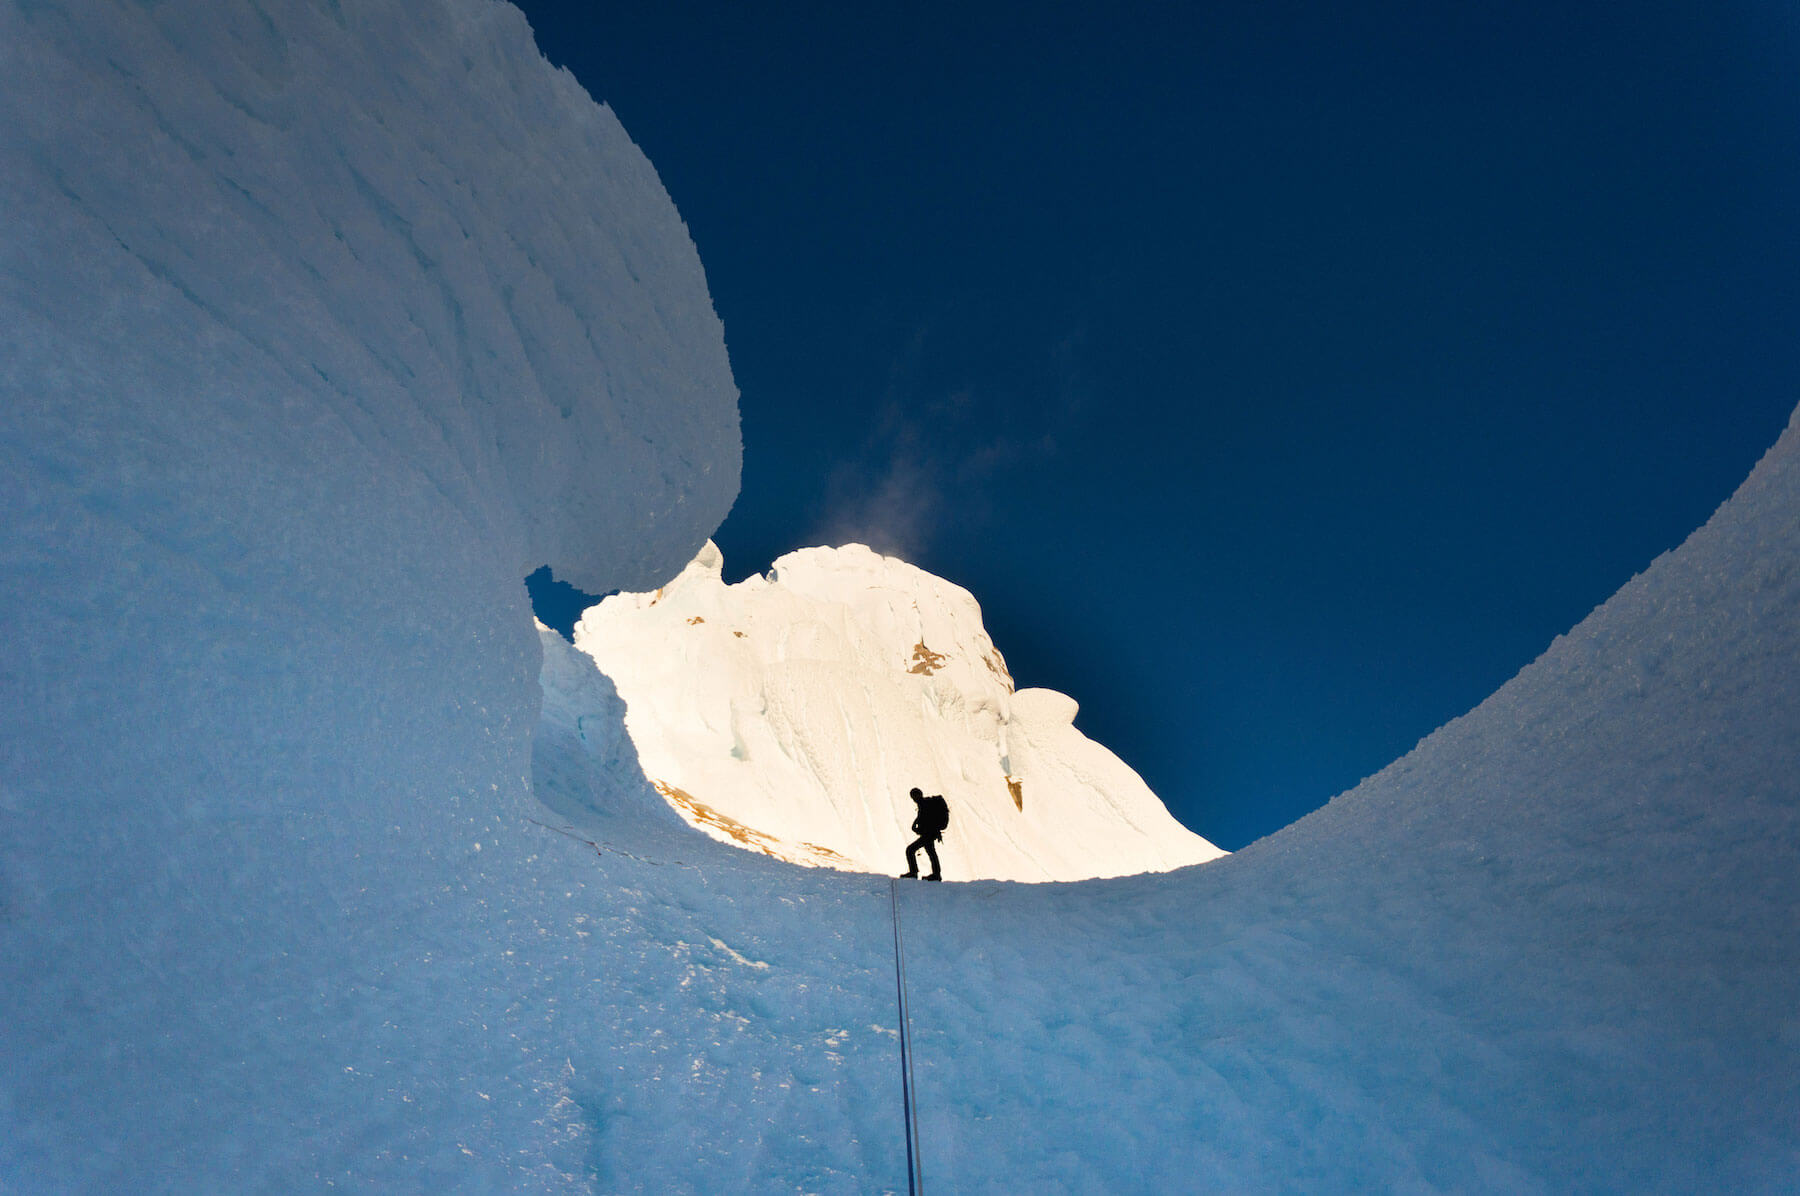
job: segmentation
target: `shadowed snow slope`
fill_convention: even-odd
[[[612,686],[575,649],[533,629],[519,577],[542,561],[590,590],[654,588],[692,559],[731,501],[739,455],[732,387],[695,252],[653,173],[610,116],[539,58],[516,11],[484,0],[67,5],[0,0],[0,1001],[0,1187],[8,1191],[876,1191],[905,1185],[888,883],[724,847],[682,825],[644,781]],[[934,1190],[1791,1190],[1800,1168],[1800,781],[1800,433],[1793,424],[1728,505],[1479,708],[1303,823],[1204,868],[1068,885],[901,885],[925,1185]]]
[[[953,887],[910,908],[925,1172],[948,1176],[970,1155],[989,1152],[1020,1187],[1100,1188],[1123,1169],[1170,1187],[1792,1192],[1800,1167],[1800,639],[1800,432],[1794,421],[1731,502],[1482,705],[1323,810],[1213,866],[1172,875],[1052,888]],[[970,989],[1006,994],[1005,1001],[971,1002]],[[1049,925],[1054,945],[1026,948]],[[1012,1042],[973,1052],[967,1042]]]
[[[636,749],[646,769],[689,819],[715,836],[789,860],[889,873],[900,867],[913,813],[910,787],[948,796],[952,828],[938,851],[952,879],[1070,880],[1168,869],[1218,858],[1223,853],[1176,822],[1133,770],[1072,726],[1077,704],[1052,690],[1017,691],[968,591],[859,545],[806,549],[780,558],[768,574],[727,587],[717,547],[710,544],[676,579],[653,593],[615,594],[587,611],[575,628],[575,642],[620,689]]]
[[[520,577],[541,562],[592,590],[657,585],[693,556],[736,495],[739,454],[735,392],[696,251],[654,172],[611,115],[538,55],[520,13],[490,0],[115,4],[0,1],[0,830],[0,1189],[288,1190],[334,1176],[426,1187],[440,1173],[479,1189],[509,1185],[543,1156],[529,1129],[548,1107],[529,1095],[564,1062],[509,1052],[499,1071],[477,1061],[527,982],[477,983],[511,970],[503,928],[524,908],[499,896],[500,877],[531,878],[523,845],[480,851],[524,805],[541,656]],[[481,1160],[464,1155],[454,1123],[497,1127]]]
[[[925,1186],[983,1191],[1208,1190],[1791,1191],[1800,1167],[1800,867],[1800,427],[1793,423],[1736,496],[1681,548],[1664,556],[1485,703],[1314,816],[1208,867],[1072,885],[901,885]],[[795,1142],[782,1118],[764,1125],[759,1172],[773,1188],[900,1184],[896,1081],[876,1124],[860,1111],[880,1096],[879,1042],[848,1031],[833,1052],[796,1040],[788,1064],[839,1122],[835,1139]],[[758,929],[792,949],[809,1001],[833,986],[853,1008],[880,974],[879,885],[847,876],[836,889],[799,870],[771,874]],[[584,775],[590,811],[627,806],[598,794],[636,771],[603,741],[587,764],[550,712],[597,706],[548,682],[542,758],[573,762],[539,791],[579,816]],[[732,1051],[779,1015],[742,1013],[777,975],[732,964],[706,974],[731,986],[724,1005],[749,1021],[708,1041]],[[718,900],[720,925],[734,925],[749,900],[716,871],[707,897],[667,868],[640,890],[682,905]],[[667,1158],[602,1120],[599,1155],[669,1168]],[[897,1170],[852,1177],[835,1170],[852,1142]],[[764,1066],[731,1072],[754,1120]],[[581,657],[546,633],[547,656],[578,677]],[[697,1164],[681,1173],[699,1189],[732,1173]],[[602,869],[653,869],[603,855]],[[888,1155],[870,1144],[886,1126]],[[704,1068],[718,1057],[690,1044]]]

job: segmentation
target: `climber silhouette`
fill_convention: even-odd
[[[931,863],[931,873],[922,879],[929,881],[941,881],[941,869],[935,845],[941,839],[949,820],[949,809],[943,796],[926,797],[919,788],[912,788],[909,795],[918,808],[911,829],[920,837],[906,848],[908,871],[902,875],[909,878],[918,878],[917,852],[923,847]]]

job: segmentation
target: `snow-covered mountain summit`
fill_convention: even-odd
[[[672,582],[655,592],[616,594],[584,613],[574,640],[613,681],[628,707],[626,723],[646,773],[687,820],[714,836],[797,862],[891,872],[900,864],[912,813],[910,787],[946,795],[953,809],[951,829],[939,850],[952,879],[1065,880],[1165,870],[1216,858],[1225,853],[1177,823],[1132,768],[1073,727],[1077,702],[1050,689],[1017,689],[969,591],[862,545],[803,549],[779,558],[769,573],[727,586],[718,549],[710,542]]]

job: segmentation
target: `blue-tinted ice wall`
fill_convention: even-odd
[[[500,810],[525,798],[540,652],[520,578],[542,563],[593,592],[658,585],[691,557],[736,496],[740,458],[735,389],[695,248],[653,169],[610,114],[538,55],[521,14],[491,0],[101,4],[0,2],[0,944],[6,1032],[0,1051],[0,1176],[105,1186],[125,1159],[141,1160],[134,1187],[196,1177],[230,1165],[220,1144],[253,1138],[259,1116],[292,1121],[299,1093],[326,1094],[390,1049],[405,958],[419,957],[421,934],[469,937],[490,917],[475,845]]]

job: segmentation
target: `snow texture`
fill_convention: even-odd
[[[642,779],[616,693],[582,655],[532,626],[519,577],[542,561],[590,589],[654,587],[690,561],[731,500],[739,458],[731,386],[694,251],[654,176],[609,116],[539,58],[517,13],[485,0],[54,5],[0,2],[0,894],[0,1188],[9,1191],[886,1191],[906,1182],[888,882],[739,852],[684,827]],[[1487,701],[1318,814],[1227,859],[1177,872],[1068,884],[901,885],[924,1182],[929,1190],[1793,1191],[1800,1150],[1800,424],[1793,423],[1731,502]]]
[[[1072,880],[1168,869],[1218,858],[1223,852],[1177,823],[1134,771],[1075,728],[1076,702],[1052,690],[1015,688],[1003,658],[983,627],[979,605],[965,589],[860,545],[802,550],[777,559],[769,574],[726,586],[721,556],[710,542],[679,576],[654,592],[614,594],[584,613],[573,640],[615,684],[627,704],[626,724],[643,767],[686,819],[711,835],[794,862],[892,874],[901,867],[915,809],[907,795],[912,786],[949,799],[953,822],[938,854],[952,879]]]
[[[505,1012],[530,987],[500,943],[530,910],[504,894],[536,884],[528,840],[483,852],[500,827],[521,827],[541,657],[520,577],[541,562],[591,590],[658,584],[693,556],[735,497],[739,459],[735,392],[696,251],[654,172],[607,111],[542,60],[518,11],[490,0],[117,4],[0,1],[0,918],[0,1189],[225,1191],[312,1186],[314,1176],[425,1187],[440,1172],[477,1187],[514,1184],[548,1145],[529,1131],[548,1106],[517,1103],[561,1068]],[[449,1127],[508,1125],[489,1137]]]

